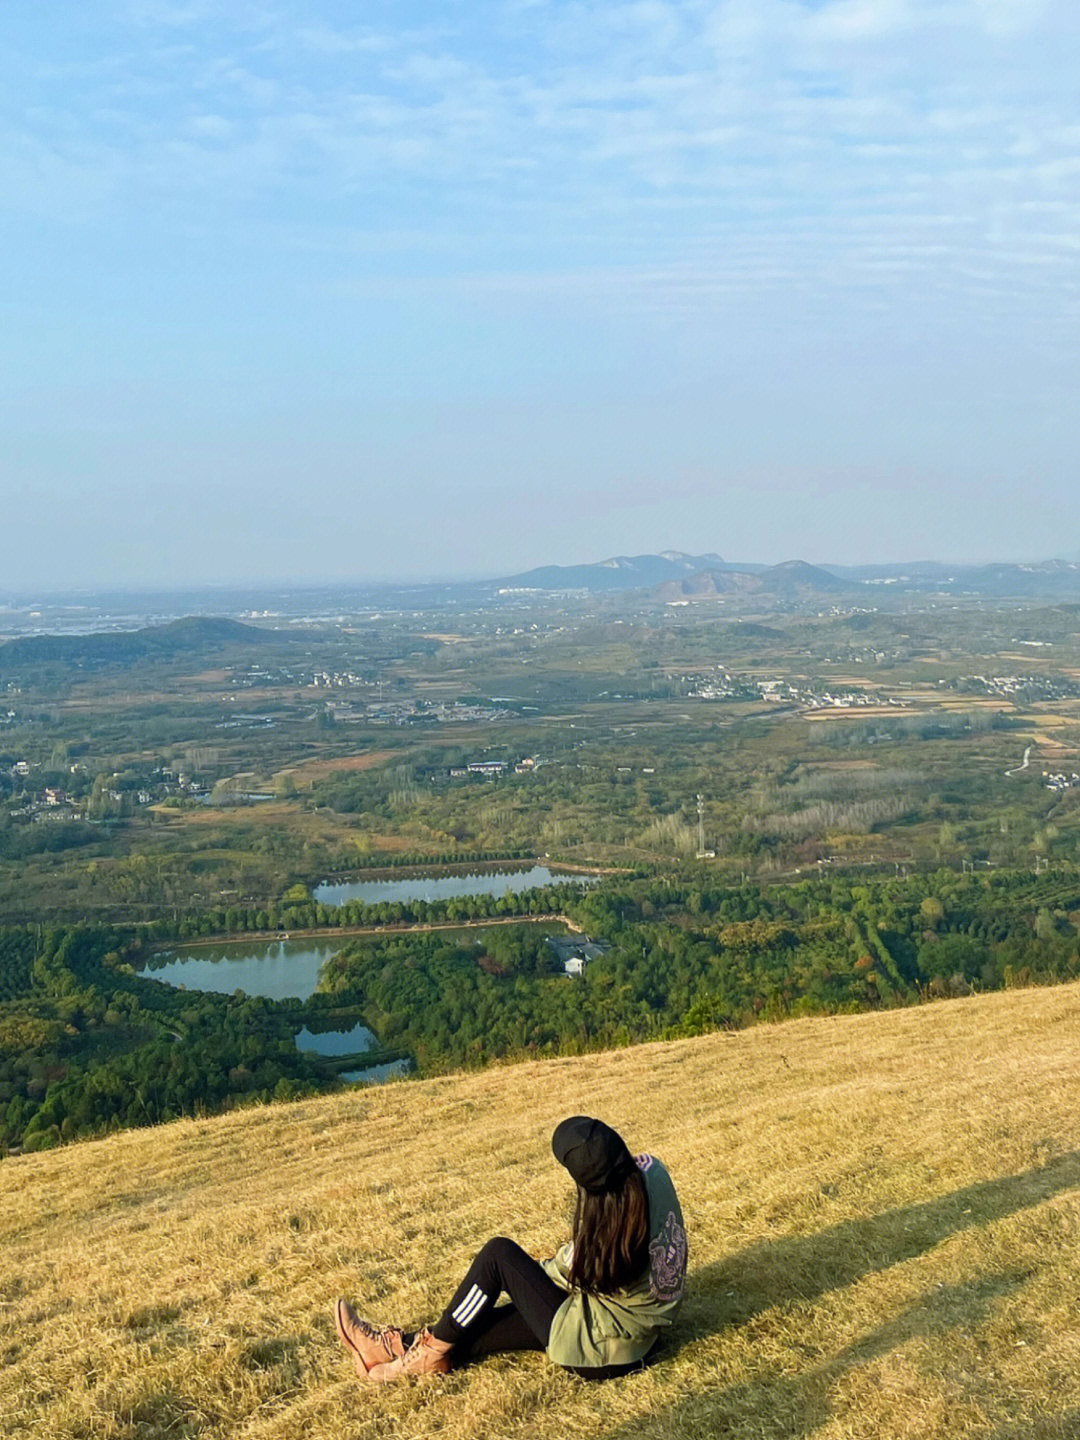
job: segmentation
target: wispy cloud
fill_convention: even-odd
[[[172,386],[190,388],[215,417],[251,369],[274,394],[297,395],[297,427],[336,383],[342,398],[325,425],[351,435],[353,383],[377,434],[387,393],[473,395],[475,431],[507,388],[581,390],[578,438],[609,407],[632,439],[589,451],[615,497],[632,475],[646,490],[668,443],[671,473],[711,474],[722,422],[731,475],[805,474],[787,452],[812,443],[858,474],[879,473],[864,454],[881,443],[886,473],[931,472],[934,446],[970,478],[980,457],[1041,455],[1045,473],[1073,473],[1080,454],[1076,409],[1061,402],[1080,373],[1080,128],[1076,116],[1080,15],[1073,0],[493,0],[433,9],[414,0],[374,0],[360,8],[291,0],[107,0],[93,8],[65,1],[10,9],[0,68],[0,135],[5,201],[0,231],[11,281],[6,368],[45,376],[81,364],[155,371],[166,413]],[[505,459],[530,448],[580,488],[579,444],[552,451],[543,426],[506,422]],[[429,474],[449,425],[433,425],[429,452],[414,454],[415,475]],[[883,414],[882,389],[919,422]],[[455,464],[464,475],[476,459],[464,438]],[[54,335],[39,317],[54,307]]]
[[[476,191],[497,182],[505,188],[483,201],[500,209],[511,232],[536,202],[565,222],[579,209],[644,214],[660,196],[676,224],[703,195],[727,216],[773,201],[783,213],[829,209],[827,228],[839,236],[876,195],[964,186],[970,207],[990,206],[992,183],[1024,191],[1013,200],[1036,201],[1073,182],[1080,141],[1065,132],[1078,24],[1058,62],[1013,53],[985,84],[1000,38],[1030,32],[1049,7],[1003,0],[834,0],[813,8],[792,0],[722,0],[715,4],[641,1],[489,9],[488,28],[429,35],[419,28],[342,27],[310,11],[231,9],[227,24],[216,7],[140,0],[128,10],[148,35],[144,48],[99,56],[78,73],[30,52],[3,122],[7,136],[56,148],[67,113],[80,116],[83,163],[127,166],[134,186],[220,191],[222,197],[301,189],[371,187],[409,202],[409,184],[437,185],[445,202],[470,203]],[[933,40],[966,35],[964,65]],[[516,41],[505,47],[492,38],[500,22]],[[25,176],[9,203],[27,202]],[[209,153],[203,166],[192,145],[201,138]],[[50,187],[42,185],[33,204],[39,211]]]

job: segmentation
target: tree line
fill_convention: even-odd
[[[412,1055],[421,1074],[524,1056],[564,1054],[800,1016],[888,1008],[977,992],[1080,978],[1080,869],[1065,867],[1038,875],[1022,870],[959,874],[953,871],[860,881],[838,874],[778,886],[725,885],[705,867],[688,865],[662,873],[640,870],[587,889],[560,885],[521,894],[331,910],[337,924],[381,923],[385,933],[352,940],[325,965],[318,992],[305,1004],[173,990],[141,973],[156,943],[144,930],[89,926],[0,928],[0,1147],[40,1148],[108,1130],[315,1092],[338,1084],[332,1066],[294,1048],[300,1025],[364,1020],[385,1050]],[[565,976],[541,926],[524,924],[454,933],[393,930],[404,921],[547,913],[564,912],[605,947],[578,979]],[[308,892],[294,886],[275,912],[296,925],[321,918]]]

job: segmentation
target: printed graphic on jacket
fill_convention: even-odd
[[[664,1303],[680,1299],[684,1288],[687,1259],[687,1239],[685,1229],[679,1223],[674,1212],[669,1212],[660,1233],[649,1243],[650,1261],[650,1292],[655,1299]]]

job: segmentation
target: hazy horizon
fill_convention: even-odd
[[[1077,532],[1080,432],[1080,135],[1075,110],[1080,14],[1063,0],[616,0],[559,6],[540,0],[485,0],[470,9],[375,0],[358,16],[338,3],[214,6],[206,0],[110,0],[91,8],[63,1],[10,10],[0,57],[0,144],[5,166],[0,482],[6,513],[0,583],[11,592],[397,582],[500,574],[666,548],[816,563],[913,563],[911,555],[946,554],[952,564],[1040,560]]]
[[[482,584],[514,579],[525,571],[498,570],[482,573],[401,576],[381,579],[356,576],[259,577],[183,583],[88,585],[49,589],[42,587],[0,588],[0,608],[24,607],[36,600],[44,602],[170,598],[220,593],[269,597],[291,591],[316,594],[326,590],[385,590]],[[962,570],[999,565],[1031,566],[1080,565],[1080,553],[1071,555],[1043,556],[1036,560],[1000,557],[968,562],[930,556],[893,562],[864,561],[857,558],[835,561],[806,562],[827,570],[843,571],[864,568],[899,569],[932,566]],[[643,552],[639,555],[612,555],[571,562],[559,560],[543,561],[528,570],[571,567],[578,565],[602,566],[617,559],[634,559],[646,555],[684,554],[695,560],[714,553],[706,550],[696,554],[667,547],[663,550]],[[802,556],[790,556],[779,562],[734,559],[717,555],[718,562],[731,569],[752,569],[803,561]]]

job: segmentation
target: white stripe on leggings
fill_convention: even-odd
[[[474,1283],[470,1290],[451,1314],[456,1321],[458,1314],[466,1310],[480,1292],[477,1285]]]
[[[477,1289],[477,1293],[469,1301],[466,1305],[458,1307],[462,1312],[460,1323],[463,1327],[468,1325],[476,1317],[486,1304],[489,1298],[486,1293],[481,1290]]]
[[[477,1315],[487,1301],[488,1297],[475,1283],[469,1292],[452,1313],[452,1319],[463,1328]]]
[[[478,1302],[482,1303],[487,1298],[478,1286],[474,1284],[452,1313],[453,1320],[460,1325],[467,1324],[469,1319],[472,1315]]]

